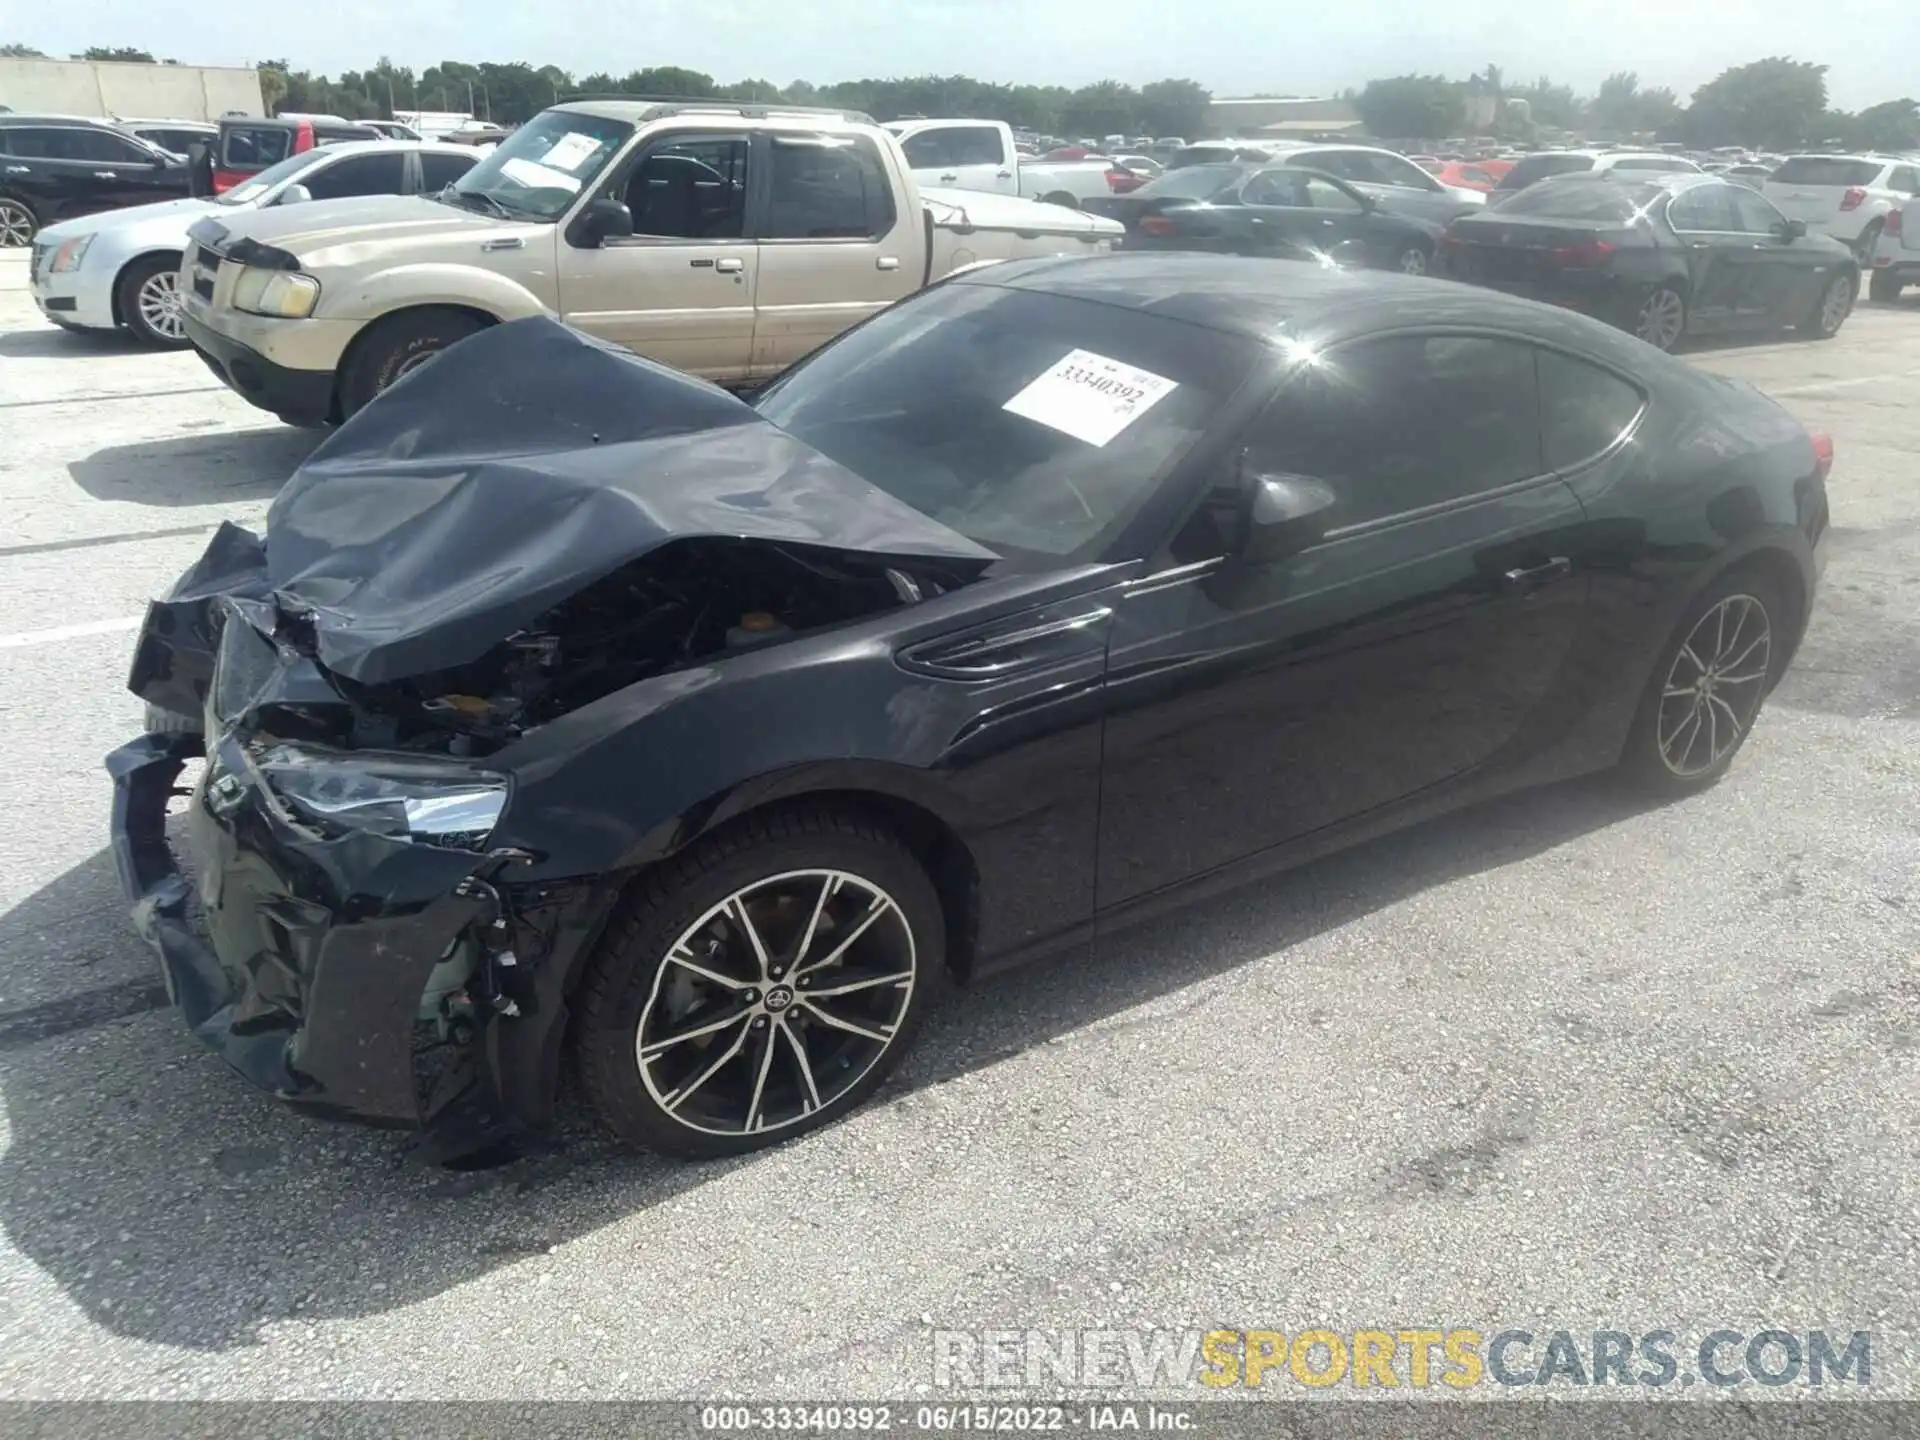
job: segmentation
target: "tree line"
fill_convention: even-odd
[[[1697,89],[1685,106],[1669,87],[1642,87],[1635,72],[1618,72],[1608,77],[1590,98],[1543,77],[1532,84],[1508,84],[1495,65],[1463,82],[1416,74],[1376,80],[1347,95],[1372,134],[1382,137],[1428,139],[1465,135],[1477,114],[1490,116],[1479,132],[1510,139],[1534,139],[1547,132],[1577,133],[1600,139],[1644,138],[1705,148],[1740,145],[1776,150],[1833,144],[1848,148],[1901,150],[1920,147],[1920,102],[1905,97],[1877,103],[1856,113],[1830,109],[1825,78],[1828,66],[1781,57],[1770,57],[1730,68]]]
[[[582,94],[717,98],[846,108],[887,120],[916,115],[993,118],[1046,134],[1073,137],[1113,134],[1196,137],[1206,133],[1211,93],[1197,81],[1168,78],[1136,87],[1109,79],[1081,87],[994,84],[959,75],[859,80],[824,85],[751,79],[724,83],[705,73],[671,65],[577,76],[559,67],[513,63],[443,61],[417,72],[383,57],[371,69],[332,76],[301,70],[282,58],[259,64],[266,108],[377,119],[398,110],[465,110],[504,125],[518,124],[556,101]],[[1920,148],[1920,102],[1903,96],[1852,113],[1829,108],[1825,65],[1770,57],[1733,67],[1698,88],[1685,104],[1667,87],[1643,87],[1633,72],[1611,74],[1590,97],[1544,76],[1530,83],[1509,83],[1496,65],[1463,81],[1421,73],[1382,78],[1345,93],[1372,136],[1429,142],[1476,133],[1522,142],[1575,134],[1602,139],[1642,138],[1700,146],[1744,145],[1776,150],[1821,145],[1882,149]],[[154,61],[153,54],[139,49],[96,47],[73,59]],[[0,45],[0,56],[38,56],[28,45]]]

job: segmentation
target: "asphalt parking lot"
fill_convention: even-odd
[[[0,782],[0,1396],[41,1398],[929,1396],[932,1328],[1210,1327],[1873,1331],[1873,1395],[1915,1395],[1920,1234],[1920,293],[1896,308],[1862,304],[1837,340],[1710,348],[1694,362],[1753,381],[1835,437],[1833,558],[1807,643],[1728,781],[1703,797],[1651,810],[1599,780],[1526,795],[1385,840],[1136,932],[1104,954],[945,993],[899,1079],[848,1122],[755,1159],[696,1167],[615,1153],[576,1125],[553,1153],[466,1175],[404,1166],[396,1137],[298,1120],[249,1090],[181,1029],[125,916],[105,844],[109,790],[99,758],[139,728],[139,704],[121,688],[135,619],[226,518],[257,526],[277,485],[315,442],[228,396],[194,358],[60,334],[40,321],[26,295],[23,251],[0,257],[0,708],[11,759]]]

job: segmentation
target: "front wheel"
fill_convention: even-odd
[[[155,348],[180,349],[188,344],[184,325],[182,304],[177,282],[181,256],[147,256],[132,263],[122,273],[115,289],[120,315],[130,333],[139,341]]]
[[[1884,228],[1884,220],[1876,219],[1868,224],[1854,245],[1855,253],[1863,265],[1870,265],[1876,248]]]
[[[1430,260],[1427,250],[1417,245],[1410,245],[1400,251],[1394,261],[1394,268],[1405,274],[1420,276],[1428,275],[1430,268]]]
[[[1797,327],[1803,333],[1817,339],[1829,339],[1838,333],[1851,311],[1858,289],[1858,277],[1851,273],[1843,273],[1832,278],[1817,297],[1810,311]]]
[[[1785,609],[1777,587],[1758,571],[1740,571],[1716,581],[1690,607],[1659,655],[1623,755],[1623,768],[1645,788],[1667,795],[1684,795],[1711,786],[1726,772],[1751,730],[1773,677],[1776,659],[1785,644]]]
[[[1673,351],[1685,333],[1687,318],[1685,297],[1671,285],[1658,285],[1646,296],[1633,316],[1632,331],[1637,337],[1663,351]]]
[[[30,245],[38,229],[38,220],[34,211],[25,201],[9,196],[0,196],[0,247],[24,247]]]
[[[1073,195],[1066,192],[1053,192],[1040,197],[1039,203],[1056,205],[1075,210],[1080,209],[1080,201]]]
[[[583,1088],[603,1124],[623,1141],[681,1157],[715,1157],[757,1150],[828,1123],[863,1102],[895,1068],[911,1041],[945,949],[940,900],[924,870],[898,837],[856,814],[823,809],[759,816],[701,843],[649,875],[610,925],[582,981],[573,1046]]]
[[[343,419],[351,417],[388,387],[433,360],[447,348],[483,328],[479,319],[456,309],[428,308],[395,314],[377,322],[361,337],[342,373],[340,385],[340,408]]]

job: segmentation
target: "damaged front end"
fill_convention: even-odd
[[[516,810],[515,743],[555,720],[652,678],[832,629],[970,582],[994,557],[867,485],[717,391],[540,320],[485,331],[382,396],[325,443],[275,500],[264,538],[223,525],[201,560],[148,612],[128,683],[148,703],[199,722],[196,733],[148,734],[112,753],[114,853],[140,930],[160,953],[170,995],[195,1033],[255,1084],[314,1114],[426,1130],[426,1155],[447,1160],[550,1124],[570,984],[628,875],[566,872],[565,856],[542,846],[543,815]],[[187,794],[179,863],[167,835],[169,802]],[[196,755],[206,762],[189,793],[177,786]],[[514,845],[495,845],[510,810]]]

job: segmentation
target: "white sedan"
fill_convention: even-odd
[[[190,226],[205,215],[316,200],[383,194],[435,193],[462,176],[481,158],[471,146],[381,140],[334,143],[296,154],[216,197],[179,199],[99,213],[46,227],[36,234],[30,259],[30,289],[40,312],[52,323],[73,331],[125,331],[141,342],[161,348],[183,348],[188,343],[181,320],[178,278]]]

